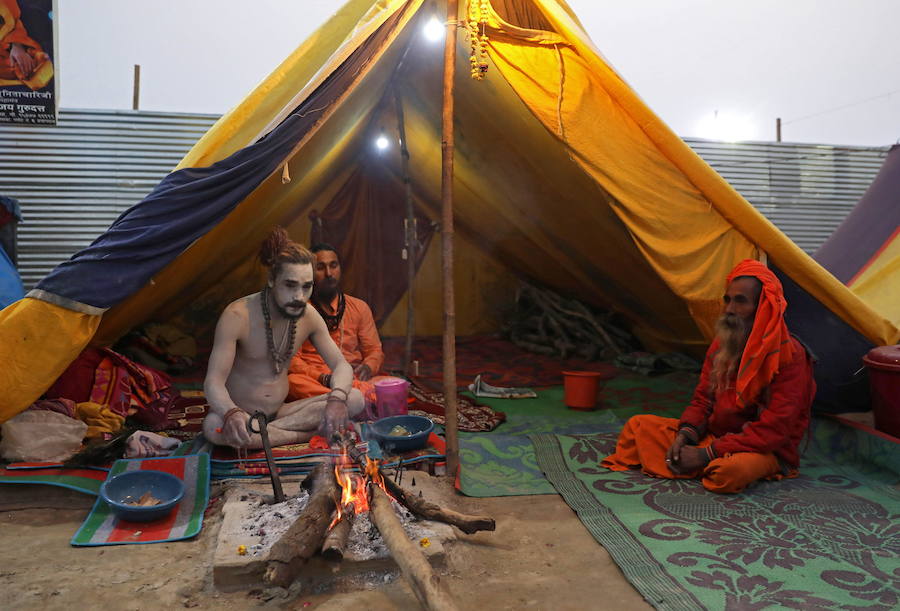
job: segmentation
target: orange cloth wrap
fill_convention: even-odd
[[[694,473],[678,474],[671,471],[665,461],[667,451],[674,441],[680,423],[677,419],[645,414],[632,417],[627,421],[617,442],[616,451],[601,462],[602,466],[614,471],[624,471],[640,466],[645,474],[655,477],[671,479],[686,479],[700,477],[702,485],[708,490],[718,493],[736,493],[742,491],[749,484],[760,479],[783,479],[778,461],[774,454],[749,452],[731,453],[713,460],[705,467]],[[714,436],[708,435],[699,442],[698,447],[706,447],[714,441]]]
[[[349,364],[353,367],[364,364],[368,366],[373,376],[379,372],[384,360],[384,353],[371,310],[365,301],[345,294],[345,311],[339,327],[331,332],[331,336]],[[330,389],[320,383],[320,375],[332,373],[311,342],[306,341],[292,359],[289,368],[289,400],[298,400],[327,393]],[[369,402],[376,401],[373,383],[354,380],[353,386],[361,391]],[[337,297],[331,307],[336,307]]]
[[[763,285],[752,329],[744,349],[736,381],[737,405],[742,409],[754,402],[762,391],[772,380],[781,367],[790,363],[793,356],[790,334],[784,320],[784,314],[787,305],[784,295],[782,284],[771,270],[758,261],[748,259],[740,262],[727,277],[726,288],[736,277],[747,276],[757,278]]]

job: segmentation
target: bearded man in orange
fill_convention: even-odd
[[[325,321],[332,338],[353,370],[353,387],[360,390],[369,405],[375,402],[373,376],[379,372],[384,360],[384,353],[371,310],[363,300],[345,294],[341,289],[341,264],[334,246],[322,243],[314,245],[310,250],[316,255],[314,271],[314,290],[310,301]],[[328,393],[332,372],[310,342],[305,342],[294,356],[289,368],[290,398],[296,400]]]
[[[634,416],[627,422],[619,438],[615,453],[605,458],[600,465],[616,471],[638,468],[650,476],[666,478],[700,478],[705,489],[720,493],[736,493],[759,479],[774,480],[796,476],[799,463],[799,445],[808,427],[811,405],[816,391],[811,358],[801,343],[790,335],[784,320],[786,304],[781,283],[766,266],[756,261],[746,260],[738,264],[727,278],[723,313],[717,324],[717,336],[708,349],[699,381],[690,403],[679,419],[645,415]]]

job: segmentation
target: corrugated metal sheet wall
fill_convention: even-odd
[[[881,167],[889,147],[848,147],[824,145],[773,143],[731,143],[693,139],[686,139],[689,145],[715,169],[740,193],[805,251],[811,254],[829,237],[861,197]]]
[[[57,127],[0,126],[0,194],[19,199],[24,221],[18,226],[18,267],[26,288],[30,288],[54,267],[94,240],[125,210],[143,198],[177,164],[187,151],[219,117],[208,115],[121,111],[61,110]]]
[[[121,212],[142,199],[165,174],[169,172],[218,117],[210,115],[122,111],[61,110],[57,127],[0,126],[0,194],[19,199],[24,218],[18,233],[19,270],[28,289],[55,266],[100,235]],[[847,147],[777,143],[732,143],[687,139],[688,144],[754,205],[806,251],[811,253],[828,237],[862,195],[880,167],[889,147]]]

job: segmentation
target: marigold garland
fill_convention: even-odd
[[[488,38],[486,34],[486,24],[489,13],[489,0],[474,0],[470,0],[468,4],[468,11],[467,28],[471,50],[469,58],[472,78],[476,80],[483,80],[488,70],[488,55],[487,50]]]

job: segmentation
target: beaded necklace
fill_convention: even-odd
[[[290,318],[288,326],[285,330],[277,349],[274,344],[273,329],[268,303],[268,297],[269,293],[268,286],[263,288],[261,296],[261,303],[265,324],[268,348],[273,361],[274,371],[276,375],[281,373],[286,362],[289,362],[292,356],[296,330],[297,318]],[[285,346],[285,341],[289,335],[289,340]]]
[[[329,332],[335,331],[339,326],[345,311],[345,298],[343,292],[338,292],[338,303],[335,314],[331,315],[326,312],[323,304],[320,304],[318,300],[312,298],[312,303],[316,309],[321,315],[326,323]]]

